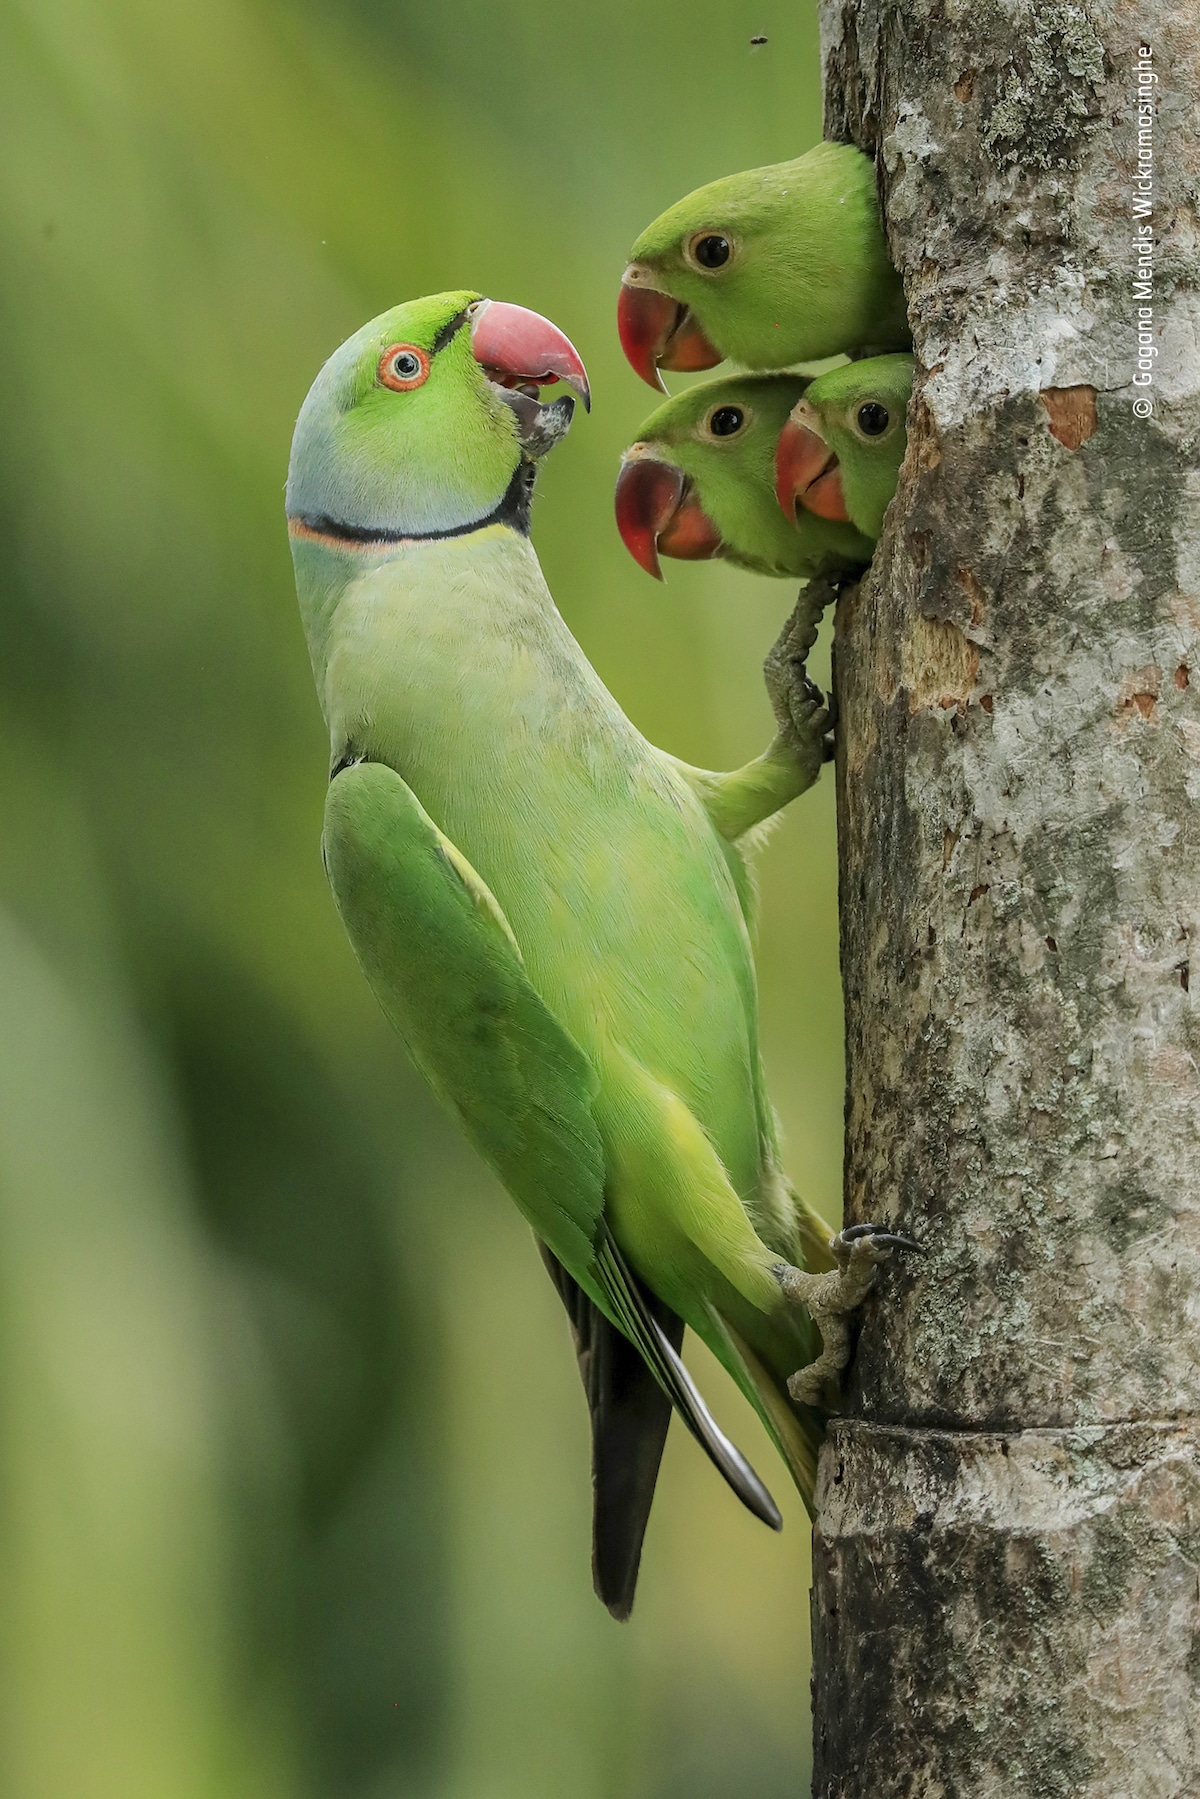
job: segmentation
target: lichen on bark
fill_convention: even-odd
[[[864,1325],[846,1407],[823,1462],[814,1595],[817,1795],[1061,1794],[1166,1799],[1195,1792],[1200,1713],[1200,1459],[1200,1042],[1189,975],[1200,918],[1200,527],[1197,468],[1200,312],[1200,32],[1183,6],[975,0],[823,0],[828,132],[876,155],[889,239],[908,294],[918,368],[906,465],[870,577],[842,601],[837,623],[842,944],[847,1016],[847,1215],[892,1218],[927,1243],[928,1262],[890,1271]],[[1135,387],[1133,208],[1135,66],[1146,43],[1157,78],[1153,387]]]

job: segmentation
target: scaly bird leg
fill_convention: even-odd
[[[808,678],[804,666],[824,612],[846,582],[858,576],[847,572],[811,580],[803,587],[789,621],[764,662],[764,678],[778,725],[777,736],[764,754],[742,768],[727,774],[716,774],[677,765],[699,795],[716,829],[733,842],[811,787],[818,778],[823,763],[832,757],[833,714],[830,702]]]
[[[858,571],[840,571],[812,579],[800,592],[794,610],[764,663],[764,678],[782,740],[789,743],[794,757],[808,773],[808,785],[817,778],[821,763],[832,759],[835,716],[832,695],[827,699],[807,675],[806,663],[813,646],[824,611],[837,600],[843,586],[858,578]]]
[[[874,1286],[879,1264],[889,1258],[894,1248],[924,1254],[921,1245],[878,1224],[863,1224],[846,1227],[829,1245],[838,1267],[832,1272],[812,1274],[781,1263],[774,1269],[786,1298],[805,1307],[820,1331],[823,1351],[815,1360],[792,1375],[787,1384],[793,1400],[812,1406],[821,1406],[826,1383],[839,1376],[850,1358],[852,1318]]]

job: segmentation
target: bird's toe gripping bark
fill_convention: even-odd
[[[835,601],[843,579],[831,576],[814,578],[802,588],[793,611],[764,663],[764,679],[780,733],[791,742],[802,761],[815,763],[812,771],[814,779],[821,762],[833,759],[835,714],[832,694],[827,698],[808,676],[805,663],[815,641],[820,620],[826,607]]]
[[[852,1317],[874,1287],[878,1266],[889,1258],[894,1249],[925,1254],[920,1244],[880,1224],[851,1225],[831,1240],[830,1247],[838,1266],[834,1271],[815,1275],[784,1264],[775,1271],[786,1298],[804,1306],[820,1330],[822,1354],[790,1377],[787,1388],[795,1401],[812,1406],[821,1406],[827,1382],[834,1380],[846,1366],[850,1357]]]
[[[802,665],[785,661],[773,662],[773,651],[764,668],[766,683],[780,733],[789,743],[798,759],[807,766],[811,763],[810,778],[815,779],[821,764],[832,760],[834,753],[834,716],[833,695],[827,696],[808,676]]]

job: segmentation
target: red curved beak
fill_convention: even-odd
[[[776,493],[780,506],[790,521],[795,522],[797,504],[827,520],[849,522],[837,458],[830,447],[817,433],[798,421],[794,414],[783,426],[776,447]]]
[[[619,339],[628,361],[638,375],[657,391],[667,391],[658,371],[662,366],[677,371],[693,371],[711,368],[723,360],[683,304],[647,284],[639,265],[633,264],[627,269],[619,294],[617,319]]]
[[[709,559],[718,553],[722,544],[720,534],[691,494],[685,475],[677,466],[657,460],[634,445],[624,461],[616,484],[615,509],[617,526],[626,548],[644,570],[658,580],[663,580],[659,559],[660,552],[677,559]]]
[[[484,300],[473,317],[471,328],[472,351],[476,359],[505,385],[524,383],[547,385],[560,380],[572,388],[590,412],[590,388],[583,362],[568,338],[552,322],[530,310],[511,303]]]

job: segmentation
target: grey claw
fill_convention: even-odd
[[[826,696],[808,676],[805,661],[815,642],[822,613],[838,599],[840,588],[858,577],[862,570],[836,569],[814,578],[802,589],[792,613],[764,662],[764,676],[779,730],[790,741],[815,780],[821,764],[833,760],[836,710],[833,694]]]
[[[879,1247],[899,1248],[922,1254],[928,1253],[924,1247],[912,1239],[890,1231],[888,1226],[878,1223],[861,1223],[844,1228],[840,1234],[841,1240],[847,1243],[869,1235]]]
[[[839,713],[836,695],[832,690],[825,698],[825,704],[828,717],[828,729],[831,734],[835,732],[838,723]]]
[[[783,1264],[774,1271],[787,1298],[807,1308],[820,1331],[822,1349],[817,1359],[794,1373],[787,1382],[790,1396],[800,1404],[823,1406],[826,1383],[836,1378],[848,1364],[852,1343],[851,1318],[874,1288],[879,1265],[893,1249],[925,1253],[920,1244],[878,1222],[848,1225],[829,1243],[838,1269],[817,1275]]]

